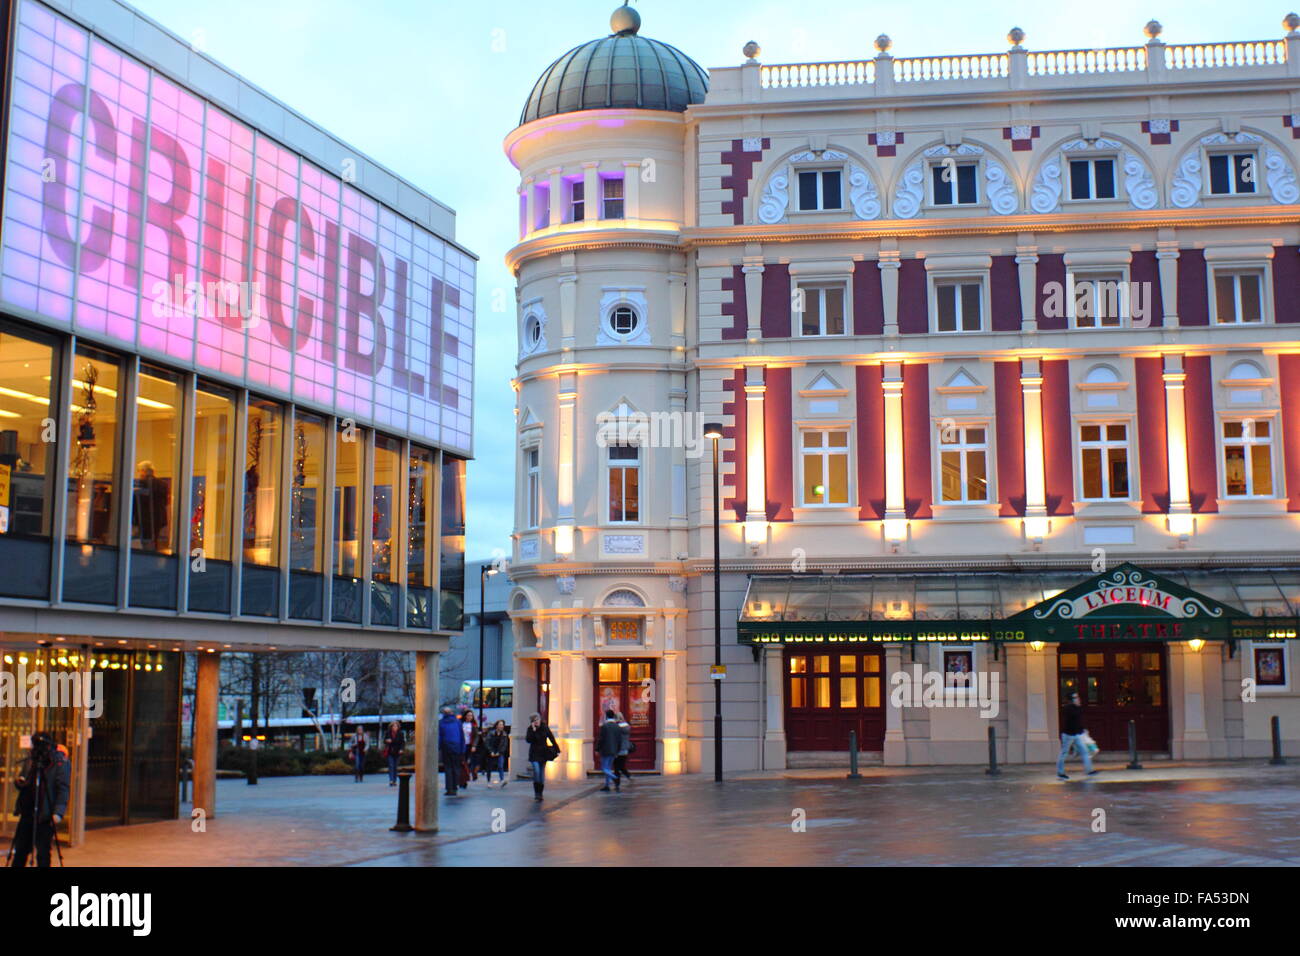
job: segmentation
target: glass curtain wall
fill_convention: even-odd
[[[295,414],[291,467],[289,544],[290,592],[289,617],[321,621],[323,609],[323,563],[326,496],[324,485],[326,474],[326,421],[322,417],[298,410]]]
[[[188,606],[191,611],[229,613],[232,582],[232,556],[233,484],[236,416],[236,397],[232,390],[200,381],[196,389],[194,438],[190,514],[188,518],[189,563]]]
[[[363,431],[349,424],[336,430],[336,470],[334,494],[334,538],[332,550],[332,621],[359,624],[361,620],[361,521],[362,451],[365,444]]]
[[[440,569],[439,586],[441,612],[440,623],[443,629],[463,630],[464,620],[465,557],[465,491],[466,461],[444,455],[442,468]]]
[[[72,442],[66,491],[67,497],[66,545],[62,600],[98,604],[115,604],[118,563],[118,464],[121,435],[121,393],[123,377],[122,359],[79,344],[74,357],[70,404]]]
[[[0,565],[6,570],[0,577],[0,596],[48,600],[56,432],[52,399],[57,372],[56,353],[52,340],[17,335],[0,325]]]
[[[248,406],[243,493],[241,614],[250,616],[279,617],[281,468],[283,463],[285,410],[281,404],[250,396]]]
[[[377,434],[374,443],[374,462],[370,512],[371,528],[371,599],[370,624],[382,626],[396,626],[398,622],[398,604],[400,589],[396,572],[398,549],[397,527],[399,515],[397,508],[400,492],[400,461],[401,441]]]
[[[407,626],[429,629],[434,625],[432,602],[436,583],[435,552],[431,545],[431,537],[434,526],[436,498],[435,492],[434,453],[429,450],[412,446],[408,457],[407,528]]]
[[[180,434],[183,411],[182,380],[179,374],[143,364],[140,369],[136,409],[134,472],[131,502],[131,546],[129,603],[134,606],[167,609],[176,609],[178,576],[177,556],[177,494],[180,471]]]

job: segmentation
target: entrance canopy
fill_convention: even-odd
[[[835,574],[751,576],[738,624],[738,641],[751,644],[874,642],[1059,642],[1107,640],[1280,640],[1297,638],[1300,613],[1300,568],[1189,569],[1154,573],[1127,563],[1096,575],[1066,571]]]

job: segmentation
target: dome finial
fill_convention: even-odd
[[[641,19],[639,14],[625,2],[624,4],[615,10],[610,19],[611,32],[616,35],[633,35],[637,33],[641,24]]]

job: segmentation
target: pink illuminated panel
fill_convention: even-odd
[[[333,172],[320,168],[34,0],[21,0],[17,14],[4,215],[0,240],[0,303],[17,315],[174,361],[189,368],[466,452],[470,446],[475,263],[472,258],[378,202]]]

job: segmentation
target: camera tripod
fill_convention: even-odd
[[[33,857],[33,864],[37,865],[38,834],[45,780],[43,763],[48,761],[48,753],[44,753],[45,761],[38,760],[35,754],[29,758],[33,769],[34,777],[30,786],[35,786],[31,824],[31,844],[22,862],[26,865],[26,855]],[[54,823],[52,816],[50,823],[53,841],[60,867],[65,866],[58,831],[59,825]],[[7,851],[5,867],[15,866],[16,847],[18,840],[17,829]],[[19,828],[23,826],[23,818],[20,813]]]

